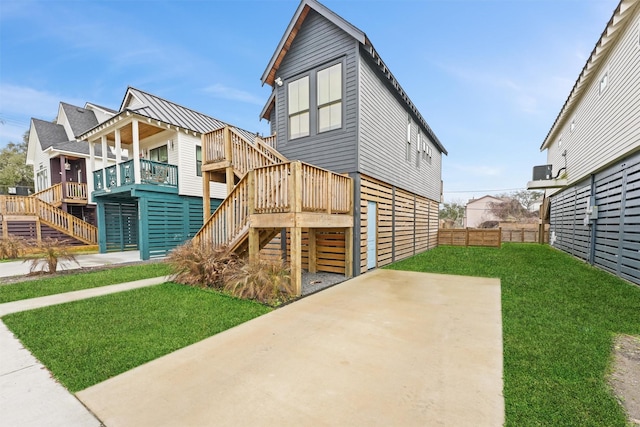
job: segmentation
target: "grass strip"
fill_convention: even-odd
[[[0,285],[0,303],[9,302],[38,297],[79,290],[127,282],[166,275],[170,274],[170,267],[164,263],[150,263],[131,266],[115,267],[97,271],[84,273],[71,272],[56,276],[3,285]]]
[[[70,392],[76,392],[164,355],[213,335],[268,312],[269,308],[258,303],[233,298],[214,292],[171,283],[159,285],[8,315],[1,319],[22,342],[52,373]]]
[[[443,246],[391,265],[391,269],[487,277],[497,277],[501,279],[504,353],[504,391],[507,426],[627,426],[625,416],[606,382],[606,376],[610,369],[613,338],[617,333],[640,335],[640,288],[548,246],[532,244],[506,244],[500,249]]]

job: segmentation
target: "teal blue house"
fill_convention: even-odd
[[[203,191],[201,134],[227,126],[224,122],[129,86],[117,114],[87,131],[78,137],[89,142],[89,170],[93,172],[92,202],[96,204],[99,252],[139,250],[141,260],[165,256],[169,251],[195,235],[203,225]],[[214,182],[210,182],[211,209],[215,209],[226,196],[226,185]],[[96,152],[114,154],[117,162],[105,168],[95,168],[96,164],[108,164],[97,157]],[[250,138],[256,137],[248,132],[236,129]]]

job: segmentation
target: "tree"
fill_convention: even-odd
[[[17,143],[9,142],[4,148],[0,149],[0,193],[7,193],[7,187],[17,187],[21,186],[33,189],[33,170],[32,166],[26,165],[26,161],[29,133],[27,130],[23,136],[23,143]]]
[[[454,227],[462,227],[465,213],[465,205],[459,202],[455,202],[449,203],[444,203],[441,208],[439,212],[439,218],[442,219],[453,221]]]
[[[522,190],[509,193],[501,194],[496,197],[504,200],[501,202],[493,202],[488,205],[493,215],[503,221],[522,221],[537,217],[538,213],[532,210],[533,204],[543,196],[543,193],[534,191]]]

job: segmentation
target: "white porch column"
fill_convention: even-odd
[[[91,195],[95,188],[95,183],[93,173],[95,170],[95,145],[93,141],[88,141],[89,147],[89,162],[87,174],[87,194]],[[92,197],[90,196],[88,201],[90,202],[92,201]]]
[[[137,184],[141,184],[141,175],[140,152],[139,129],[137,119],[134,118],[132,121],[132,128],[133,150],[134,169],[135,183]]]
[[[109,188],[107,173],[106,169],[108,165],[108,155],[107,136],[103,135],[101,138],[102,161],[102,165],[103,185],[104,189]]]
[[[123,180],[121,176],[120,169],[120,164],[122,159],[121,154],[121,137],[120,128],[115,129],[115,146],[116,166],[117,164],[116,170],[116,174],[119,186],[123,185]]]

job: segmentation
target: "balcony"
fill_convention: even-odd
[[[135,173],[135,169],[136,162],[131,160],[99,170],[93,171],[94,191],[109,191],[119,188],[136,184],[143,184],[178,189],[178,166],[143,159],[139,159],[140,171],[140,182],[136,182]]]

